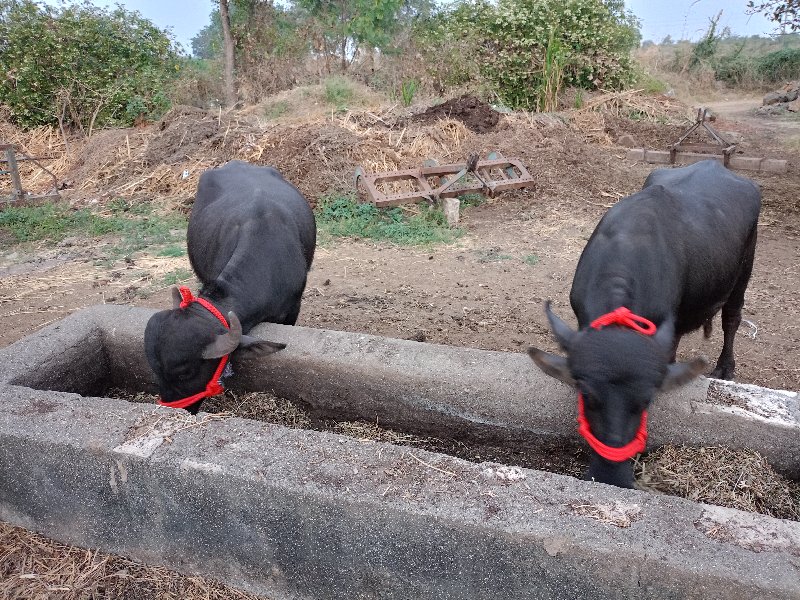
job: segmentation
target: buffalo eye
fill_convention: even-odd
[[[190,378],[193,374],[193,369],[191,365],[186,364],[176,367],[173,371],[173,373],[176,378],[180,380],[185,380]]]
[[[582,395],[585,409],[594,411],[601,409],[601,403],[594,394],[590,392],[584,387],[580,385],[579,389]]]

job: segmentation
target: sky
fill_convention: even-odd
[[[768,35],[774,32],[776,25],[761,15],[746,15],[747,0],[626,0],[625,4],[641,21],[642,40],[651,40],[658,43],[667,35],[671,35],[673,40],[686,39],[697,41],[708,28],[710,18],[715,17],[721,9],[722,15],[718,24],[718,33],[727,25],[733,34],[747,36],[756,34],[761,35]]]
[[[733,33],[740,35],[771,34],[775,25],[760,15],[746,15],[747,0],[626,0],[626,6],[642,20],[642,39],[660,42],[668,33],[674,40],[683,39],[698,40],[708,27],[710,18],[723,11],[719,24],[720,29],[728,25]],[[163,29],[169,28],[187,52],[191,52],[191,38],[209,23],[209,16],[216,3],[212,0],[91,0],[96,5],[106,7],[121,4],[127,9],[137,11]],[[50,4],[57,4],[57,0],[45,0]]]

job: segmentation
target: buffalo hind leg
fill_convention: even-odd
[[[733,350],[735,336],[741,321],[741,316],[745,293],[752,271],[756,241],[755,229],[752,234],[749,246],[746,252],[739,277],[729,298],[722,308],[721,316],[724,338],[723,347],[715,368],[711,373],[711,377],[728,380],[732,379],[735,367],[735,362]]]

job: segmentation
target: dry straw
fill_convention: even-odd
[[[36,599],[81,600],[100,598],[179,600],[258,600],[258,596],[233,589],[211,579],[181,575],[165,568],[143,565],[121,557],[62,544],[0,521],[0,597],[4,600],[32,600]]]
[[[790,482],[775,472],[766,459],[754,450],[735,450],[723,447],[695,447],[667,445],[650,453],[637,465],[638,481],[642,488],[687,498],[696,501],[765,514],[778,518],[800,520],[800,485]]]

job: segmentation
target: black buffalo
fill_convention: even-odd
[[[574,331],[550,310],[549,302],[545,309],[551,328],[566,358],[529,348],[530,357],[546,373],[576,387],[584,399],[585,413],[592,434],[605,445],[616,449],[632,442],[640,426],[640,420],[656,392],[685,384],[703,371],[707,363],[699,357],[687,363],[674,363],[680,336],[703,326],[708,337],[713,316],[721,309],[724,344],[712,376],[730,380],[734,371],[733,344],[754,259],[761,196],[758,186],[710,159],[682,168],[657,170],[650,174],[641,191],[620,201],[602,218],[583,251],[574,276],[570,299],[580,329]],[[608,460],[592,449],[587,478],[626,487],[634,486],[630,460]],[[594,329],[591,323],[621,306],[658,326],[654,335],[647,335],[618,323]]]
[[[296,322],[316,242],[316,228],[314,216],[305,198],[273,168],[256,166],[239,161],[231,161],[222,167],[206,171],[200,178],[187,232],[188,255],[193,269],[203,285],[198,296],[210,302],[229,321],[229,330],[205,307],[196,301],[180,309],[181,294],[173,288],[174,309],[155,313],[147,324],[144,343],[147,359],[156,376],[162,403],[175,402],[203,391],[223,357],[238,349],[267,355],[285,346],[243,335],[261,321],[292,325]],[[186,408],[195,414],[201,405],[198,401]]]

